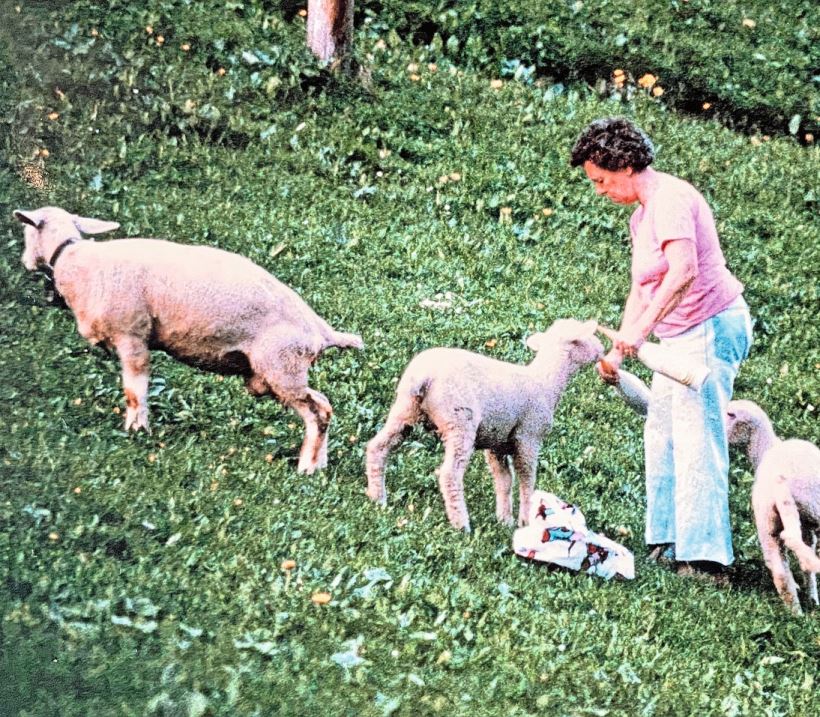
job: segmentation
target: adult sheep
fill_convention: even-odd
[[[321,353],[329,347],[362,348],[362,339],[358,335],[335,331],[291,289],[245,257],[212,247],[179,244],[157,239],[130,238],[98,243],[83,239],[83,234],[94,235],[118,229],[118,223],[76,216],[60,208],[46,207],[35,210],[16,210],[13,215],[24,225],[25,245],[22,262],[29,271],[44,269],[52,273],[55,287],[74,314],[80,334],[92,344],[116,350],[121,362],[126,407],[125,430],[148,429],[149,349],[160,349],[182,362],[219,373],[243,375],[249,392],[256,396],[269,394],[298,413],[306,425],[297,471],[309,474],[327,465],[327,429],[333,411],[327,397],[308,386],[308,369]]]

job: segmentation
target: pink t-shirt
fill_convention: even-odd
[[[686,239],[695,243],[698,266],[698,275],[679,305],[656,326],[653,333],[660,338],[677,335],[722,311],[743,292],[743,286],[728,270],[719,242],[712,212],[703,196],[688,182],[664,173],[658,173],[659,185],[647,204],[639,206],[630,218],[630,230],[632,242],[632,283],[637,286],[641,302],[650,302],[669,268],[662,250],[668,240]]]

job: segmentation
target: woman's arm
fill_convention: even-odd
[[[614,384],[618,382],[618,376],[617,371],[623,361],[624,353],[613,345],[602,361],[596,364],[597,371],[602,379],[607,383]],[[632,283],[625,305],[619,332],[631,324],[639,317],[646,307],[641,301],[637,285]]]
[[[667,240],[662,249],[669,266],[652,300],[642,307],[634,303],[625,307],[624,318],[613,346],[625,355],[633,355],[659,322],[679,305],[698,275],[698,261],[694,242],[686,239]]]
[[[620,331],[636,322],[640,316],[647,308],[647,304],[641,301],[638,286],[633,282],[630,288],[630,291],[626,301],[619,331]]]

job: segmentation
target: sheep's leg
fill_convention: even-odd
[[[770,571],[776,589],[783,601],[793,614],[798,615],[802,614],[797,592],[797,587],[792,574],[781,543],[777,536],[780,531],[781,525],[779,517],[775,508],[771,503],[766,504],[766,497],[763,490],[756,484],[753,488],[752,496],[753,508],[758,535],[765,563]]]
[[[531,497],[535,487],[539,445],[538,441],[526,442],[521,441],[516,444],[513,460],[514,469],[519,482],[519,514],[518,523],[520,527],[528,524],[529,520]]]
[[[307,387],[302,396],[289,400],[285,403],[297,412],[305,424],[305,434],[301,448],[297,469],[299,473],[313,474],[316,470],[324,469],[327,465],[327,432],[332,413],[332,408],[327,398],[321,393]]]
[[[316,356],[300,337],[281,334],[266,334],[261,336],[247,355],[254,373],[247,381],[247,390],[256,395],[262,395],[267,387],[274,397],[284,405],[294,410],[302,419],[305,429],[297,470],[301,473],[311,474],[327,466],[327,432],[333,411],[328,399],[321,393],[308,387],[308,368]]]
[[[446,514],[451,524],[455,528],[470,532],[469,518],[464,497],[463,480],[466,469],[473,451],[475,440],[475,428],[465,435],[461,426],[458,432],[443,433],[442,439],[444,444],[444,459],[438,473],[440,489],[445,503]]]
[[[112,342],[120,359],[122,367],[122,378],[126,404],[125,430],[132,430],[136,431],[142,428],[150,432],[148,420],[147,395],[148,391],[150,356],[146,342],[140,338],[128,335],[118,337]]]
[[[287,385],[281,375],[264,378],[257,374],[251,377],[246,384],[250,393],[258,397],[269,393],[283,405],[293,409],[303,421],[305,430],[297,468],[297,472],[311,474],[326,467],[327,463],[327,431],[333,413],[331,404],[323,394],[306,386],[299,388]]]
[[[264,378],[258,374],[254,374],[246,380],[246,388],[251,395],[257,397],[263,396],[271,392],[270,388]]]
[[[327,467],[328,459],[328,434],[329,424],[333,414],[333,410],[329,401],[325,395],[317,391],[310,389],[314,402],[314,411],[318,411],[319,416],[318,423],[320,432],[318,449],[316,453],[315,461],[317,469],[323,470]]]
[[[514,524],[512,513],[512,475],[509,465],[509,457],[505,454],[489,449],[484,451],[486,461],[493,476],[496,499],[496,514],[498,521],[510,526]]]
[[[366,453],[366,466],[367,486],[366,495],[372,500],[385,506],[387,497],[384,474],[386,462],[389,454],[403,439],[405,431],[417,422],[420,416],[419,401],[416,396],[399,396],[391,408],[383,427],[367,444]]]

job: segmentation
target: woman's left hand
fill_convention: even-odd
[[[613,347],[626,356],[632,357],[636,356],[638,350],[645,340],[644,334],[633,327],[626,327],[619,330],[612,336]]]

